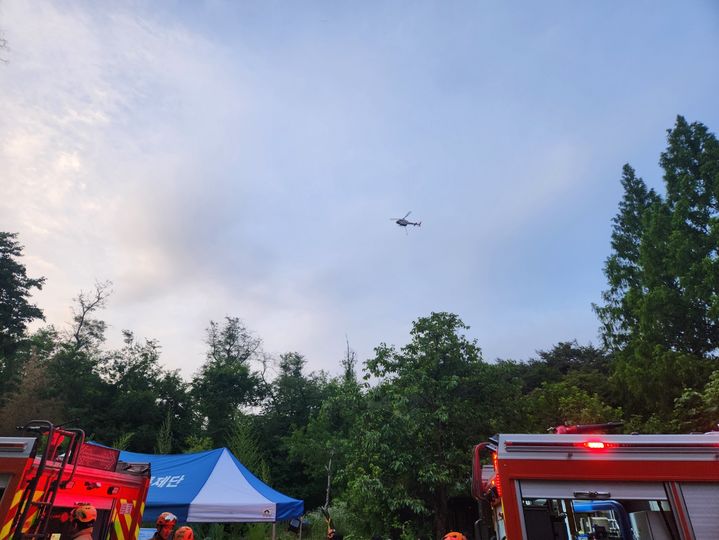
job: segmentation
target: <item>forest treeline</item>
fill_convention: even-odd
[[[304,499],[308,510],[325,504],[329,471],[332,506],[345,508],[346,526],[368,539],[373,533],[417,538],[446,530],[450,499],[468,494],[472,446],[497,432],[541,432],[560,424],[624,420],[626,432],[683,432],[712,430],[719,421],[719,143],[705,126],[678,117],[659,160],[664,173],[664,194],[649,188],[628,164],[620,177],[625,191],[612,227],[611,252],[603,268],[608,282],[601,304],[593,306],[600,322],[601,345],[582,345],[570,339],[527,359],[486,360],[458,314],[439,312],[417,318],[404,346],[377,344],[373,357],[359,363],[350,347],[338,354],[338,375],[307,371],[304,356],[292,351],[274,358],[264,353],[262,340],[236,316],[209,322],[206,334],[206,354],[190,381],[162,365],[159,343],[140,339],[125,330],[123,347],[113,349],[106,344],[102,309],[109,298],[110,284],[102,283],[76,297],[70,329],[63,332],[50,325],[29,333],[28,325],[43,318],[42,310],[31,303],[31,292],[42,287],[45,279],[29,277],[22,262],[23,248],[17,233],[0,234],[0,432],[13,435],[15,426],[33,417],[72,422],[99,442],[140,452],[177,453],[227,446],[256,474],[284,493]]]

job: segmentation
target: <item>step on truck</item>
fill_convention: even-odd
[[[555,434],[501,434],[474,448],[472,491],[480,506],[480,519],[475,525],[475,538],[484,540],[719,540],[719,432],[684,435],[624,435],[593,433],[594,429],[562,426]]]
[[[83,430],[56,426],[47,421],[32,421],[18,429],[28,436],[0,437],[0,540],[59,540],[66,537],[70,513],[76,506],[83,503],[92,505],[98,510],[92,540],[137,540],[150,479],[150,465],[145,463],[126,463],[119,460],[119,451],[113,449],[86,443]]]

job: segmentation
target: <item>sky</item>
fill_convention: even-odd
[[[0,230],[19,233],[29,276],[46,276],[46,286],[32,298],[45,311],[46,323],[68,329],[74,297],[101,281],[111,280],[113,293],[101,316],[108,324],[108,345],[119,344],[123,328],[161,343],[163,365],[190,377],[205,360],[205,333],[210,321],[239,316],[273,356],[294,350],[306,356],[307,368],[337,374],[348,342],[362,363],[381,342],[404,346],[415,319],[443,310],[459,314],[488,361],[503,358],[526,360],[562,341],[599,344],[597,319],[592,310],[606,284],[601,268],[610,252],[611,221],[621,197],[621,167],[629,161],[650,186],[663,190],[658,158],[677,113],[719,131],[719,4],[713,1],[555,2],[447,1],[335,2],[226,1],[90,2],[0,0],[0,34],[7,42],[0,65]],[[406,231],[389,220],[408,213],[423,226]]]

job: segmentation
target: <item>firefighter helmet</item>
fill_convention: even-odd
[[[95,521],[97,518],[97,511],[95,507],[88,503],[80,503],[71,511],[71,519],[75,520],[81,523],[89,523]]]
[[[175,531],[173,540],[194,540],[194,534],[192,529],[188,526],[182,526]]]
[[[173,514],[169,512],[162,512],[158,517],[156,523],[157,527],[170,526],[174,526],[177,522],[177,517]]]
[[[465,536],[461,533],[457,532],[448,532],[443,538],[443,540],[467,540]]]

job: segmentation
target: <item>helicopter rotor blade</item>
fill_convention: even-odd
[[[406,219],[411,213],[411,211],[410,211],[401,219]]]

